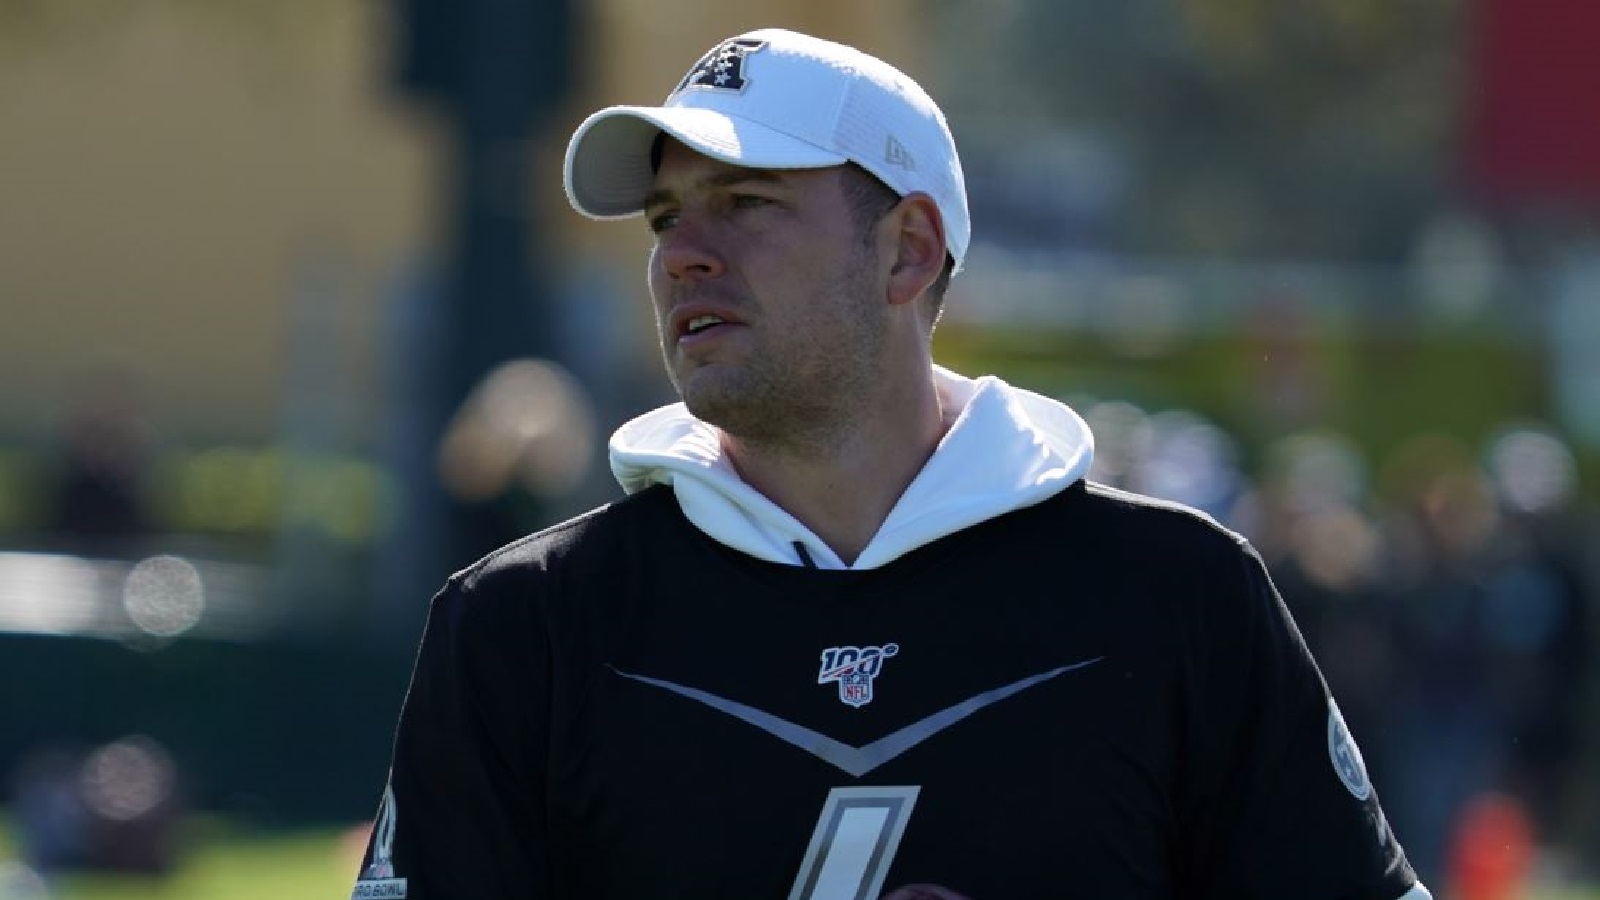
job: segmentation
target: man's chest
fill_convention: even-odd
[[[1140,878],[1155,884],[1165,878],[1162,836],[1170,831],[1169,787],[1175,775],[1172,675],[1162,634],[1139,615],[1043,595],[984,597],[924,590],[915,604],[667,604],[637,612],[601,655],[552,759],[553,810],[572,840],[573,858],[610,861],[588,886],[600,896],[644,888],[638,874],[683,870],[684,896],[789,896],[796,883],[812,897],[833,896],[832,881],[932,882],[991,896],[1023,897],[1058,872],[1111,872],[1138,860],[1127,881],[1106,881],[1134,897]],[[652,896],[679,895],[656,881]]]

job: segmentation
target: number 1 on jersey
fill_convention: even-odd
[[[787,900],[877,900],[920,790],[918,786],[832,788],[820,814],[798,874]]]

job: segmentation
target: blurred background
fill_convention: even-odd
[[[1595,659],[1600,553],[1600,63],[1600,6],[1568,0],[819,0],[323,0],[0,0],[0,871],[0,898],[348,897],[428,598],[447,575],[501,543],[616,496],[602,456],[611,427],[670,398],[645,303],[643,224],[594,225],[567,210],[559,184],[564,140],[585,113],[613,102],[656,102],[716,40],[756,26],[785,25],[862,46],[916,75],[945,106],[968,170],[976,241],[936,341],[942,363],[1070,401],[1096,429],[1098,480],[1198,505],[1260,547],[1351,722],[1395,828],[1438,897],[1600,897],[1600,710]]]

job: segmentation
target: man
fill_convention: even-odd
[[[508,546],[453,577],[435,599],[398,730],[392,771],[355,897],[724,898],[919,898],[1426,898],[1383,816],[1354,743],[1258,558],[1242,540],[1193,511],[1085,483],[1092,437],[1071,409],[989,377],[970,380],[933,366],[929,345],[945,287],[969,247],[970,228],[960,163],[942,113],[906,75],[856,50],[783,30],[760,30],[721,43],[693,67],[660,108],[612,107],[585,120],[570,143],[565,172],[572,205],[594,218],[644,215],[656,237],[648,274],[667,369],[684,400],[625,424],[611,440],[611,462],[628,498]]]

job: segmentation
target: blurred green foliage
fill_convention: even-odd
[[[383,535],[392,517],[393,487],[388,472],[370,459],[356,454],[290,452],[277,445],[254,446],[228,445],[202,448],[169,450],[156,456],[144,481],[144,496],[154,527],[166,533],[266,539],[284,529],[306,529],[343,545],[367,545]],[[49,521],[49,482],[57,462],[43,447],[23,444],[0,448],[0,533],[26,534],[46,528]]]
[[[1469,448],[1480,448],[1510,424],[1555,427],[1545,363],[1537,345],[1512,340],[1488,327],[1359,333],[1334,327],[1299,340],[1264,339],[1245,330],[1184,336],[1156,350],[1135,352],[1091,332],[942,328],[936,357],[958,371],[992,371],[1016,384],[1082,404],[1102,400],[1128,401],[1150,412],[1179,408],[1200,412],[1238,439],[1245,470],[1258,470],[1264,448],[1274,440],[1308,429],[1344,433],[1376,469],[1421,435],[1449,437]],[[1600,500],[1598,448],[1575,447],[1588,500]],[[1299,392],[1296,409],[1283,409],[1282,391]]]
[[[963,373],[992,371],[1019,385],[1075,401],[1123,400],[1153,411],[1183,407],[1204,414],[1239,439],[1246,469],[1259,462],[1259,452],[1274,439],[1311,427],[1345,433],[1377,464],[1416,436],[1435,433],[1477,448],[1510,423],[1558,427],[1549,392],[1549,371],[1539,343],[1511,338],[1490,325],[1419,329],[1359,329],[1333,322],[1302,333],[1272,334],[1246,327],[1178,333],[1156,347],[1131,344],[1089,330],[945,326],[938,334],[937,359]],[[304,529],[346,546],[366,546],[384,536],[396,511],[392,475],[373,459],[353,454],[296,454],[275,445],[170,449],[155,459],[145,488],[154,523],[168,533],[266,540],[285,528]],[[47,514],[43,482],[52,462],[41,447],[0,447],[0,533],[25,534],[43,527]],[[1600,500],[1600,452],[1574,446],[1587,498]]]
[[[187,533],[262,534],[284,528],[310,528],[345,543],[364,543],[381,534],[389,515],[389,487],[386,475],[370,461],[355,456],[292,454],[275,447],[256,448],[230,446],[167,455],[158,464],[151,496],[159,522],[168,530]]]

